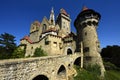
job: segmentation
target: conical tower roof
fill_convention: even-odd
[[[82,11],[88,10],[89,9],[85,6],[83,6]]]

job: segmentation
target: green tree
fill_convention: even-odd
[[[19,47],[17,48],[16,48],[12,54],[11,58],[24,58],[25,54],[24,50]]]
[[[14,49],[16,49],[15,37],[12,35],[8,33],[3,33],[5,34],[1,34],[0,37],[0,57],[1,59],[5,59],[10,58],[11,54],[13,53]]]
[[[36,57],[47,56],[46,52],[40,47],[38,48],[36,48],[34,53],[33,57]]]
[[[107,47],[102,49],[101,54],[102,58],[103,56],[104,61],[113,63],[114,64],[119,67],[120,67],[120,46],[116,45],[112,45],[114,46],[107,46]]]

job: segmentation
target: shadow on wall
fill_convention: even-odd
[[[34,78],[32,79],[35,80],[50,80],[46,77],[48,76],[43,75],[39,75]]]
[[[64,79],[65,77],[66,79],[66,70],[64,66],[62,65],[61,65],[57,73],[59,77]]]
[[[81,66],[81,57],[79,57],[74,61],[74,65],[79,66]]]

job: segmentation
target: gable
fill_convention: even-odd
[[[40,27],[40,31],[39,29],[40,33],[41,33],[49,29],[49,26],[50,24],[47,18],[45,16],[42,21]]]
[[[41,25],[42,27],[45,23],[48,27],[49,24],[50,26],[50,24],[47,18],[45,17],[44,17],[41,23]]]

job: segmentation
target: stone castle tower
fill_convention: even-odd
[[[61,8],[60,13],[58,16],[56,23],[57,24],[60,26],[60,29],[62,33],[61,32],[60,36],[64,37],[69,34],[70,34],[70,24],[71,20],[69,15],[68,15],[64,9],[62,9]]]
[[[77,17],[74,23],[75,27],[77,31],[77,34],[74,34],[74,33],[70,31],[70,25],[71,21],[70,16],[63,8],[61,9],[59,14],[58,15],[57,19],[55,19],[55,17],[53,7],[50,13],[50,17],[48,20],[45,16],[43,19],[41,23],[38,21],[36,21],[31,24],[30,33],[30,34],[26,36],[21,39],[21,45],[23,45],[24,43],[26,51],[25,56],[32,56],[34,53],[36,48],[41,46],[44,51],[46,51],[48,56],[66,55],[70,55],[78,53],[82,54],[83,59],[81,63],[83,66],[84,67],[88,66],[89,64],[91,65],[96,64],[100,65],[101,69],[101,72],[103,72],[105,71],[103,64],[102,59],[100,55],[100,45],[97,34],[96,30],[100,19],[101,17],[99,13],[91,9],[89,9],[85,7],[84,6],[82,10],[80,13]],[[101,73],[103,74],[105,73]]]
[[[100,42],[99,42],[96,30],[98,26],[99,21],[101,17],[101,15],[97,12],[91,9],[89,9],[86,7],[83,8],[83,9],[77,17],[74,23],[75,26],[77,31],[77,40],[79,44],[77,46],[81,48],[81,46],[79,45],[82,41],[83,45],[83,49],[84,61],[83,59],[84,63],[83,61],[84,66],[86,66],[90,64],[99,64],[101,66],[101,70],[105,71],[104,70],[104,68],[101,56],[100,55]]]

